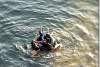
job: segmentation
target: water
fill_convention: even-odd
[[[98,0],[0,0],[0,67],[97,67],[98,59],[97,60],[98,56]],[[55,36],[61,39],[61,41],[63,44],[63,49],[57,52],[41,52],[35,56],[37,57],[32,57],[31,50],[25,50],[22,45],[30,45],[31,40],[35,37],[35,35],[36,29],[40,27],[40,26],[44,26],[48,28],[54,29],[55,33]],[[35,53],[34,51],[33,55]]]

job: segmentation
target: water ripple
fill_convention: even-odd
[[[98,47],[98,0],[91,1],[91,0],[47,0],[28,0],[30,1],[24,0],[0,0],[0,66],[3,67],[16,67],[21,66],[26,67],[28,66],[33,67],[33,66],[42,67],[40,66],[47,67],[45,66],[53,67],[51,66],[58,67],[58,66],[62,67],[66,66],[71,67],[76,67],[80,66],[85,67],[96,67],[97,63]],[[32,58],[30,54],[27,54],[27,50],[24,49],[23,45],[28,45],[31,41],[36,35],[34,34],[37,32],[37,28],[41,26],[45,26],[45,28],[49,28],[53,29],[54,36],[58,38],[60,40],[64,47],[61,51],[53,53],[39,53],[37,57],[36,58]],[[15,46],[17,45],[18,47]]]

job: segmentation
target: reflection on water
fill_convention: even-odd
[[[29,0],[31,1],[25,0],[0,0],[0,67],[97,67],[98,59],[97,60],[98,56],[98,0],[92,0],[94,1],[88,0],[45,0],[47,1],[41,0]],[[33,52],[33,54],[32,56],[30,48],[26,49],[22,46],[30,46],[30,43],[32,39],[36,36],[35,34],[36,30],[41,26],[45,26],[46,28],[50,28],[54,30],[54,36],[60,39],[61,43],[62,43],[63,47],[61,50],[54,52]]]

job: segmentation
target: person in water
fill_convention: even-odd
[[[35,41],[33,40],[32,39],[31,46],[32,44],[32,49],[38,50],[40,46],[41,47],[43,45],[41,45],[43,38],[44,35],[42,30],[41,28],[38,32],[39,36]]]
[[[44,37],[44,38],[48,44],[51,44],[52,40],[51,36],[49,36],[51,35],[47,33]]]
[[[38,47],[38,48],[42,48],[45,49],[46,48],[50,50],[51,48],[50,49],[51,46],[52,38],[51,38],[49,33],[46,33],[46,35],[43,31],[39,30],[39,36],[36,40],[35,42],[34,40],[34,43],[38,43],[34,45]]]
[[[49,33],[46,33],[45,37],[44,35],[44,41],[45,41],[43,45],[46,50],[51,50],[52,47],[51,42],[52,44],[52,39]]]

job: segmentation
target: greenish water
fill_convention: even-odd
[[[0,67],[97,67],[98,59],[98,0],[0,0]],[[47,53],[43,52],[39,54],[35,57],[32,57],[31,50],[25,50],[23,47],[23,45],[30,45],[31,40],[36,36],[35,34],[36,30],[41,26],[46,26],[44,27],[48,28],[54,29],[55,36],[59,38],[60,39],[63,46],[63,49],[54,53],[52,52]]]

